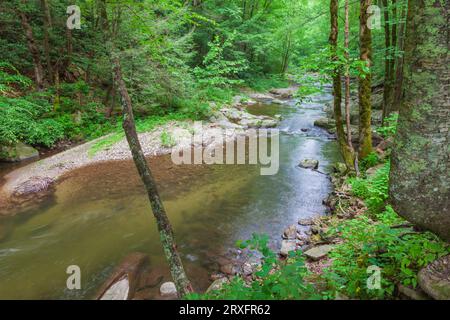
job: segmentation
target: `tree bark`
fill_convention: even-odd
[[[35,77],[35,82],[38,90],[42,90],[44,87],[44,73],[40,57],[40,53],[35,40],[32,29],[28,21],[28,19],[25,13],[21,11],[17,11],[21,19],[21,24],[24,30],[27,41],[28,48],[30,52],[32,57]]]
[[[348,169],[353,171],[354,165],[354,159],[351,151],[345,137],[345,133],[343,128],[342,113],[341,107],[342,101],[341,76],[341,67],[337,66],[333,71],[332,77],[333,81],[333,90],[334,102],[333,106],[336,125],[336,134],[341,154]],[[329,42],[331,50],[331,61],[338,61],[337,52],[338,26],[338,0],[330,0],[330,31]]]
[[[390,94],[391,89],[390,76],[389,71],[390,73],[390,62],[391,64],[390,55],[391,41],[390,39],[391,33],[389,25],[389,15],[388,0],[382,0],[384,12],[384,23],[385,45],[385,57],[384,55],[385,63],[385,68],[384,83],[383,96],[382,119],[382,124],[384,124],[384,120],[387,114],[388,106],[388,102]]]
[[[52,27],[51,15],[48,2],[47,0],[41,0],[41,5],[43,9],[44,13],[44,48],[46,61],[46,65],[48,76],[49,83],[55,82],[54,81],[53,67],[52,64],[50,54],[50,31]]]
[[[120,63],[118,57],[113,57],[112,62],[115,81],[122,99],[122,105],[124,121],[123,122],[123,127],[133,158],[135,165],[144,184],[152,208],[153,214],[156,220],[160,237],[166,257],[168,261],[171,273],[179,295],[181,297],[194,291],[186,275],[180,258],[177,249],[171,225],[158,192],[155,180],[147,163],[138,138],[134,121],[131,99],[130,98],[122,76]]]
[[[358,152],[361,159],[365,157],[372,152],[371,114],[371,72],[370,69],[367,73],[359,77],[359,90],[358,94],[359,98],[359,148]],[[371,4],[371,0],[360,0],[360,60],[366,63],[369,68],[371,67],[372,53],[372,46],[371,31],[368,26],[368,16],[367,9]]]
[[[345,15],[344,38],[344,48],[345,52],[344,53],[346,61],[345,80],[345,105],[346,121],[347,139],[347,143],[353,155],[353,150],[351,130],[350,113],[350,67],[349,62],[350,64],[349,58],[350,60],[349,51],[349,0],[345,0]]]
[[[398,111],[400,106],[401,99],[403,94],[403,74],[404,52],[404,43],[406,24],[406,19],[408,4],[408,0],[403,0],[400,21],[399,26],[398,41],[399,39],[398,46],[398,54],[396,60],[396,79],[394,87],[393,111]]]
[[[428,1],[420,0],[409,0],[408,23],[405,45],[404,97],[400,108],[398,128],[391,160],[390,188],[389,192],[392,205],[399,214],[418,226],[429,229],[448,241],[450,241],[450,139],[450,91],[449,46],[450,32],[448,27],[450,18],[450,2],[437,0]]]

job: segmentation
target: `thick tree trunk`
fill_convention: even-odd
[[[124,82],[122,76],[120,63],[118,57],[112,58],[113,70],[117,87],[122,99],[123,116],[124,116],[123,126],[125,133],[133,158],[135,165],[144,184],[152,209],[156,221],[164,251],[169,264],[170,270],[179,295],[181,297],[193,291],[192,287],[185,273],[179,254],[178,254],[171,225],[158,192],[156,183],[146,160],[139,141],[135,126],[131,100]]]
[[[21,11],[18,11],[18,16],[19,14],[21,20],[21,24],[24,30],[27,41],[28,48],[30,52],[32,57],[36,84],[38,90],[42,90],[44,87],[44,73],[40,57],[40,53],[35,40],[32,29],[28,21],[28,19],[25,13]]]
[[[450,75],[449,46],[450,32],[448,27],[450,18],[450,1],[437,1],[409,0],[407,32],[405,46],[404,82],[405,96],[400,109],[398,128],[395,148],[393,149],[390,179],[390,193],[391,201],[396,211],[411,222],[435,232],[443,238],[450,241],[450,137],[449,133],[450,121],[450,88],[449,83]]]
[[[340,67],[336,67],[332,76],[333,80],[334,110],[334,114],[336,125],[336,134],[341,154],[348,169],[353,171],[354,165],[354,159],[351,151],[345,137],[343,126],[341,106],[342,100],[341,77]],[[337,50],[338,28],[338,0],[330,0],[330,32],[329,41],[331,49],[331,58],[333,61],[337,61]]]
[[[372,152],[371,114],[371,73],[369,69],[369,72],[363,76],[359,76],[359,151],[359,157],[363,158]],[[371,4],[371,0],[360,0],[360,60],[366,63],[369,68],[371,66],[372,52],[371,30],[368,26],[368,16],[367,9]]]

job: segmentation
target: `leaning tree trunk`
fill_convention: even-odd
[[[363,158],[372,152],[371,114],[371,71],[369,70],[367,73],[359,77],[359,135],[359,157]],[[371,0],[360,0],[360,33],[359,37],[360,41],[360,60],[366,63],[369,69],[371,65],[372,46],[371,31],[368,25],[368,19],[369,15],[367,11],[368,8],[371,4]]]
[[[449,130],[450,124],[449,46],[450,32],[448,27],[449,19],[450,2],[437,0],[428,1],[420,0],[410,0],[407,21],[407,32],[405,45],[404,82],[405,95],[401,105],[395,146],[392,156],[392,165],[390,177],[390,199],[396,211],[411,222],[435,232],[443,238],[450,241],[450,148]]]
[[[341,76],[341,67],[337,66],[333,71],[332,77],[333,81],[334,111],[334,115],[336,126],[336,134],[341,154],[348,169],[353,171],[354,167],[354,160],[352,151],[347,143],[345,133],[343,127],[342,112],[341,107],[342,99]],[[330,32],[329,41],[331,49],[331,61],[338,61],[337,52],[338,26],[338,0],[331,0],[330,3]],[[349,132],[350,136],[351,132]]]
[[[132,108],[132,103],[122,76],[120,63],[118,57],[113,57],[112,62],[115,81],[122,100],[123,118],[124,116],[123,126],[125,133],[133,158],[135,165],[144,184],[152,209],[157,225],[164,252],[169,264],[171,274],[177,289],[178,295],[181,297],[193,291],[191,284],[186,275],[179,255],[177,249],[171,225],[158,192],[155,180],[148,165],[140,144],[136,130]]]

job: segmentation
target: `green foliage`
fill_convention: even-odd
[[[379,158],[377,153],[373,151],[369,154],[363,159],[361,160],[360,165],[360,169],[365,170],[369,168],[374,166],[379,163]]]
[[[391,137],[394,136],[397,130],[398,117],[398,113],[392,113],[392,114],[385,118],[384,121],[385,125],[381,127],[376,130],[379,134],[385,138]]]
[[[356,196],[365,200],[368,207],[371,212],[376,212],[383,208],[388,197],[388,186],[390,166],[390,162],[388,162],[380,169],[379,169],[373,177],[365,179],[363,178],[357,178],[353,177],[348,179],[348,181],[352,188],[352,194]]]
[[[417,273],[420,269],[436,259],[450,252],[449,247],[432,233],[407,233],[411,230],[398,228],[391,228],[393,224],[403,221],[388,205],[385,210],[377,214],[375,222],[365,215],[340,223],[331,233],[339,234],[345,242],[337,245],[330,255],[333,260],[331,267],[324,272],[324,277],[327,281],[330,288],[335,292],[341,292],[352,298],[369,299],[384,299],[393,297],[396,283],[416,287],[417,283]],[[381,289],[367,289],[367,280],[370,275],[367,271],[369,266],[377,266],[381,268]]]
[[[321,295],[317,293],[315,288],[307,279],[309,273],[305,265],[305,260],[300,251],[292,252],[286,262],[280,261],[277,256],[268,246],[269,237],[266,235],[253,234],[251,239],[246,241],[239,241],[237,245],[242,249],[247,248],[251,250],[257,250],[262,256],[262,265],[255,274],[258,279],[247,285],[241,277],[237,276],[229,283],[224,285],[221,290],[213,291],[207,294],[202,295],[194,294],[187,297],[189,299],[228,299],[251,300],[284,299],[320,299]]]
[[[396,283],[415,287],[417,283],[417,273],[420,269],[436,259],[450,252],[450,247],[433,234],[428,232],[422,233],[416,233],[408,228],[392,228],[392,226],[404,223],[403,219],[397,215],[390,205],[385,205],[388,189],[389,161],[383,168],[379,169],[373,177],[365,179],[353,178],[349,179],[353,195],[364,199],[370,211],[353,219],[342,222],[332,229],[329,236],[338,235],[344,240],[342,244],[337,245],[330,255],[333,260],[331,267],[323,274],[332,292],[342,292],[352,298],[369,299],[384,299],[393,297]],[[370,266],[377,266],[381,268],[381,289],[367,289],[367,280],[369,275],[366,269]]]
[[[237,52],[232,51],[233,43],[236,33],[231,33],[228,38],[223,41],[219,36],[216,36],[213,41],[209,43],[209,51],[203,61],[203,68],[197,67],[194,70],[194,74],[198,80],[199,85],[203,87],[211,86],[216,87],[226,87],[234,85],[242,84],[244,81],[238,78],[238,74],[248,68],[246,59],[244,58]]]
[[[169,132],[165,131],[164,130],[161,134],[160,139],[161,137],[161,142],[162,146],[170,148],[176,145],[176,142],[174,138]]]
[[[269,90],[273,88],[285,88],[289,86],[289,82],[284,75],[268,75],[270,76],[265,76],[253,77],[246,80],[246,84],[252,89],[259,92],[264,92]]]

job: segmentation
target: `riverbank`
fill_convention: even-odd
[[[267,252],[267,248],[253,240],[250,247],[264,253],[262,263],[249,275],[231,278],[222,278],[214,282],[205,295],[192,295],[193,299],[221,299],[234,298],[238,293],[240,299],[345,299],[392,299],[425,300],[429,299],[448,300],[450,296],[450,280],[448,276],[450,257],[450,245],[432,233],[419,229],[399,216],[389,204],[387,194],[390,164],[388,157],[378,157],[377,160],[362,163],[362,177],[349,176],[336,166],[335,172],[329,176],[335,189],[325,201],[330,211],[330,215],[298,220],[298,225],[290,225],[281,236],[294,244],[286,253],[281,249],[278,255],[273,252]],[[309,226],[306,231],[300,226]],[[295,275],[290,274],[295,269]],[[381,152],[390,152],[386,149]]]
[[[1,198],[0,207],[0,215],[13,215],[43,198],[52,192],[52,186],[64,175],[78,168],[107,161],[130,159],[132,155],[122,132],[99,138],[27,165],[8,173],[3,177],[4,181],[0,191]],[[191,134],[195,129],[193,120],[173,120],[161,125],[154,126],[149,130],[139,133],[140,140],[145,156],[152,157],[169,153],[174,149],[182,149],[189,146],[208,148],[214,141],[213,137],[218,129],[227,129],[229,135],[224,139],[228,141],[233,140],[239,135],[245,135],[248,128],[270,128],[278,126],[279,118],[259,115],[253,115],[245,111],[245,107],[261,102],[283,104],[286,99],[292,98],[297,86],[283,89],[274,89],[264,94],[260,93],[248,92],[243,96],[236,96],[230,105],[225,105],[219,108],[212,104],[212,115],[208,120],[203,122],[202,131],[203,138],[200,145],[192,145]]]

